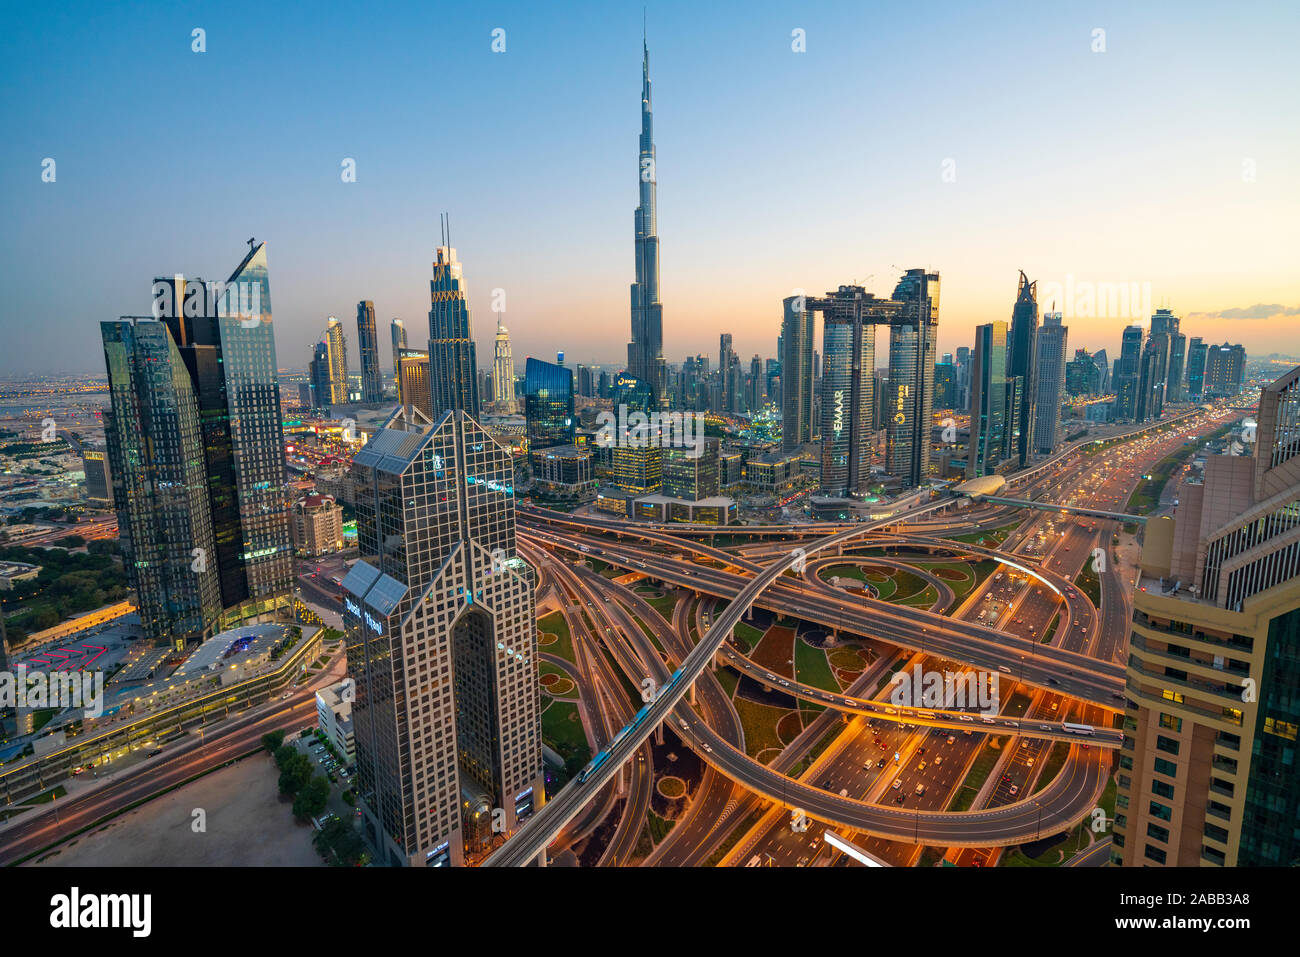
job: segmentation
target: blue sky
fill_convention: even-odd
[[[102,371],[98,321],[148,309],[151,278],[176,272],[224,279],[253,236],[267,241],[280,365],[303,366],[330,313],[345,320],[355,356],[355,302],[372,298],[382,326],[397,315],[417,337],[427,329],[428,281],[444,209],[467,277],[482,363],[490,361],[492,289],[504,288],[516,360],[564,349],[571,361],[619,362],[625,356],[636,188],[642,5],[558,2],[551,4],[232,4],[11,6],[0,42],[6,136],[0,151],[0,208],[4,208],[0,371]],[[899,269],[922,264],[943,274],[940,349],[971,343],[974,324],[1009,317],[1019,267],[1044,282],[1139,282],[1181,314],[1189,334],[1244,342],[1252,353],[1293,348],[1295,319],[1255,305],[1300,306],[1296,224],[1300,219],[1296,5],[1129,5],[650,3],[648,11],[657,147],[666,357],[672,363],[698,351],[716,354],[718,332],[732,332],[740,356],[773,355],[782,299],[796,286],[816,291],[856,279],[885,296]],[[1125,318],[1067,317],[1071,346],[1116,348]],[[206,29],[207,53],[191,52],[192,28]],[[357,182],[341,182],[340,161],[355,158]],[[791,52],[792,29],[806,31],[807,53]],[[492,53],[492,29],[506,30],[506,53]],[[57,181],[41,182],[43,158],[56,160]],[[1106,52],[1091,52],[1093,29],[1105,29]],[[1218,318],[1236,308],[1264,318]]]

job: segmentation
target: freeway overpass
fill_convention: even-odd
[[[623,763],[631,759],[641,745],[672,712],[687,694],[690,687],[709,664],[758,595],[796,563],[798,556],[793,553],[782,560],[775,562],[745,585],[682,662],[675,681],[666,686],[650,706],[640,724],[616,740],[613,746],[602,753],[608,757],[582,780],[574,779],[524,823],[508,841],[485,861],[483,866],[523,866],[536,859],[555,838],[558,833],[615,774]],[[866,523],[811,544],[806,551],[813,552],[840,544],[870,530],[946,507],[951,503],[945,499],[878,522]]]

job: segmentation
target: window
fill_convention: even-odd
[[[1170,821],[1172,817],[1172,810],[1168,806],[1152,801],[1149,805],[1149,813],[1153,816],[1161,820]]]
[[[1151,787],[1152,793],[1165,798],[1173,798],[1175,790],[1173,785],[1163,781],[1158,780],[1154,780]]]
[[[1168,829],[1150,822],[1147,827],[1147,832],[1148,836],[1156,839],[1167,844],[1170,833]]]
[[[1177,767],[1174,763],[1157,757],[1154,761],[1154,769],[1156,772],[1166,776],[1173,777],[1177,777]]]
[[[1167,859],[1166,852],[1148,843],[1145,847],[1145,857],[1159,864],[1165,864]]]
[[[1175,755],[1179,753],[1180,746],[1179,742],[1175,740],[1158,734],[1156,744],[1156,749]],[[1165,717],[1161,715],[1162,725]]]

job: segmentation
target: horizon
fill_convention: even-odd
[[[303,368],[330,315],[341,319],[356,356],[355,303],[373,300],[378,326],[400,316],[416,346],[426,326],[437,214],[447,210],[468,289],[480,368],[491,367],[494,290],[504,289],[515,363],[564,351],[568,364],[624,366],[628,330],[639,119],[641,10],[598,8],[554,23],[516,3],[486,14],[403,5],[356,21],[313,6],[319,29],[300,37],[293,28],[300,5],[259,13],[260,31],[233,31],[210,10],[104,11],[81,3],[63,20],[21,12],[0,50],[36,93],[15,104],[13,133],[0,170],[13,225],[5,235],[6,349],[0,375],[102,373],[99,321],[146,311],[155,276],[224,277],[239,261],[246,235],[267,242],[280,368]],[[1283,352],[1300,305],[1292,224],[1300,215],[1300,200],[1285,173],[1300,144],[1294,125],[1275,122],[1287,106],[1284,64],[1300,14],[1277,5],[1268,30],[1204,4],[1188,23],[1106,4],[1089,13],[968,11],[946,5],[927,18],[898,17],[888,45],[869,40],[880,13],[832,6],[797,14],[770,3],[735,15],[668,2],[648,10],[650,78],[654,88],[665,361],[716,354],[718,334],[730,332],[737,355],[775,357],[782,299],[797,288],[816,293],[855,281],[884,298],[903,269],[919,265],[941,274],[938,354],[973,344],[975,325],[1010,319],[1019,269],[1040,285],[1040,313],[1052,309],[1041,289],[1137,285],[1153,308],[1172,308],[1188,336],[1243,344],[1250,356]],[[1121,330],[1148,315],[1067,315],[1068,347],[1117,355]],[[917,102],[927,112],[910,124],[895,111],[856,107],[864,94],[880,103]],[[431,51],[412,39],[428,19],[449,39]],[[347,72],[332,67],[360,48],[385,52]],[[205,28],[205,52],[192,51],[192,27]],[[55,159],[56,181],[41,182],[44,159]],[[354,159],[356,182],[342,182],[340,165]],[[505,29],[505,52],[491,52],[495,28]],[[793,52],[793,29],[805,30],[806,52]],[[1027,85],[1021,63],[1042,64]],[[918,71],[916,42],[931,44]]]

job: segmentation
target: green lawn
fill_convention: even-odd
[[[756,703],[742,697],[736,697],[734,704],[745,732],[746,753],[751,757],[755,757],[767,749],[779,749],[783,746],[776,730],[778,722],[789,710]],[[765,760],[770,760],[776,755],[772,753],[766,756]]]
[[[752,652],[764,635],[764,632],[744,622],[738,622],[734,629],[735,636],[746,644],[747,648],[747,652]]]
[[[545,645],[539,644],[539,650],[554,654],[576,664],[571,635],[567,623],[562,613],[556,611],[538,620],[538,632],[555,634],[559,639],[555,642]]]
[[[590,761],[592,753],[577,713],[577,704],[555,699],[542,713],[543,740],[565,759],[566,773],[571,777]]]
[[[838,683],[835,679],[825,652],[821,649],[815,648],[796,638],[795,643],[795,656],[796,672],[800,682],[825,690],[838,693],[840,689]]]

